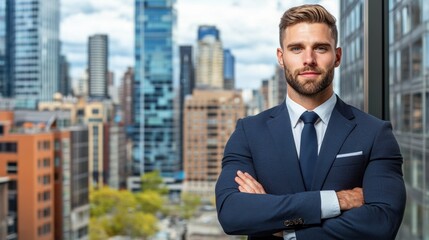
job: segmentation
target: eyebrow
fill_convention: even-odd
[[[312,44],[313,48],[315,46],[326,46],[331,47],[331,44],[327,42],[316,42]],[[300,46],[302,46],[304,45],[300,42],[293,42],[289,44],[285,47],[288,48]]]

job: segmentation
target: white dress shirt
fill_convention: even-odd
[[[319,152],[331,115],[336,103],[337,99],[335,93],[330,98],[322,104],[313,110],[319,117],[315,124],[316,136],[317,134],[318,152]],[[295,102],[286,95],[286,103],[287,109],[289,113],[292,130],[297,153],[298,157],[299,157],[300,150],[301,134],[304,124],[300,117],[307,109]],[[324,219],[335,217],[340,215],[340,208],[336,193],[332,190],[333,191],[327,190],[329,191],[320,191],[321,201],[321,218]],[[292,240],[297,238],[293,230],[284,231],[284,240]]]

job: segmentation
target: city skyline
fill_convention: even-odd
[[[277,62],[275,53],[278,46],[278,23],[282,13],[289,7],[305,3],[318,3],[324,6],[338,18],[338,0],[300,0],[292,3],[278,0],[264,1],[222,0],[214,2],[206,0],[201,1],[191,0],[175,0],[178,19],[175,42],[177,46],[182,45],[191,45],[196,46],[198,25],[215,25],[220,31],[221,37],[225,48],[229,48],[236,58],[236,87],[246,89],[259,87],[263,79],[271,77],[274,73]],[[119,84],[119,79],[127,69],[128,66],[134,66],[133,56],[134,36],[134,0],[126,0],[88,1],[84,0],[62,0],[61,5],[61,21],[60,36],[62,43],[62,53],[66,55],[71,65],[71,75],[74,82],[82,76],[87,65],[86,46],[87,37],[94,34],[109,34],[109,69],[115,73],[115,85]],[[219,12],[222,12],[222,17],[219,17]]]

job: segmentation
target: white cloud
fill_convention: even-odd
[[[276,0],[218,0],[214,1],[208,0],[177,0],[176,6],[178,19],[177,42],[182,45],[195,45],[198,26],[206,24],[217,26],[221,33],[224,48],[230,48],[236,58],[236,86],[242,88],[256,88],[260,86],[260,81],[273,75],[276,62],[276,49],[278,45],[278,23],[283,12],[291,6],[306,3],[320,3],[338,17],[338,0],[317,0],[313,1],[305,0],[286,1]],[[62,8],[61,37],[63,44],[63,51],[71,63],[73,78],[79,78],[86,67],[87,55],[86,45],[90,35],[100,33],[109,34],[110,69],[115,72],[116,80],[121,77],[127,66],[133,65],[134,59],[134,0],[62,0],[61,4]]]

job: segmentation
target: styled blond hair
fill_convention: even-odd
[[[335,41],[335,45],[337,45],[338,37],[338,32],[336,24],[336,18],[330,13],[322,6],[317,4],[306,4],[299,6],[293,7],[289,9],[285,12],[281,18],[279,26],[279,34],[280,46],[283,47],[282,41],[284,34],[284,30],[288,27],[302,22],[309,23],[323,23],[327,25],[331,30],[331,34]]]

